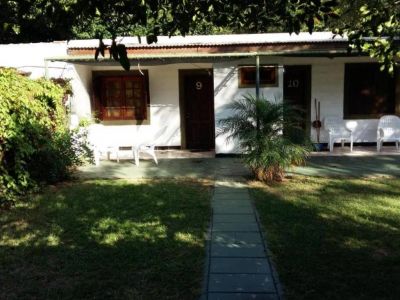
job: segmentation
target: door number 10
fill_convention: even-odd
[[[295,79],[293,80],[289,80],[288,83],[288,88],[295,88],[299,87],[299,80]]]

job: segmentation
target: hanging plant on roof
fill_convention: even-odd
[[[108,48],[110,56],[110,59],[113,59],[121,64],[121,66],[127,71],[131,70],[130,69],[130,64],[126,47],[124,44],[120,43],[117,44],[115,36],[114,38],[113,36],[111,46],[109,47]],[[95,54],[95,60],[98,60],[99,55],[100,55],[105,58],[105,51],[107,48],[103,41],[101,37],[99,40],[99,45],[97,49],[96,47]]]

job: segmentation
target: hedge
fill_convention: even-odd
[[[67,116],[63,101],[66,92],[60,85],[50,80],[43,79],[33,80],[20,74],[15,69],[1,68],[0,73],[0,206],[5,204],[8,206],[42,183],[53,183],[69,177],[72,166],[82,163],[84,159],[76,152],[76,141],[68,129],[66,121]]]

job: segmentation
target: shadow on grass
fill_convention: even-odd
[[[297,167],[290,171],[291,173],[299,175],[326,176],[366,177],[373,176],[389,175],[393,176],[400,177],[400,155],[378,155],[376,156],[317,156],[309,158],[305,167]]]
[[[267,233],[268,242],[277,266],[278,272],[286,289],[288,299],[400,299],[400,179],[363,180],[359,179],[341,179],[295,178],[283,185],[267,189],[259,189],[253,190],[258,210]]]
[[[44,299],[197,299],[200,293],[204,254],[204,235],[210,215],[208,186],[192,182],[153,181],[133,184],[126,181],[107,181],[103,180],[72,184],[64,187],[51,189],[46,193],[31,200],[0,216],[0,299],[39,298]]]

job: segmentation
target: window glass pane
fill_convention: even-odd
[[[134,106],[134,98],[130,97],[131,98],[126,98],[125,105],[126,107],[130,107]]]
[[[114,79],[112,80],[106,80],[105,83],[105,106],[108,107],[119,107],[120,105],[121,100],[122,96],[121,94],[122,88],[122,82],[119,80]]]
[[[133,95],[133,90],[131,89],[126,89],[126,97],[132,97]]]
[[[395,99],[394,95],[395,89],[394,78],[388,74],[380,71],[378,64],[347,64],[345,70],[345,84],[344,107],[345,117],[365,118],[372,117],[377,118],[385,114],[395,114]]]
[[[100,101],[101,103],[104,119],[113,120],[134,120],[132,119],[143,120],[146,116],[146,111],[147,103],[146,94],[144,90],[145,84],[146,76],[138,75],[127,76],[105,76],[101,77],[101,83],[100,88],[102,89],[100,93],[101,97]]]
[[[139,99],[135,98],[134,101],[134,106],[139,108],[143,106],[143,103],[142,99]]]
[[[107,118],[115,118],[117,119],[121,117],[122,116],[121,111],[121,109],[119,108],[106,108],[105,110],[105,114]]]
[[[256,66],[240,66],[239,69],[239,87],[255,87],[256,83]],[[278,86],[277,73],[277,66],[260,66],[260,86]]]
[[[135,109],[133,108],[126,108],[125,111],[125,117],[131,119],[133,119],[135,115]]]

